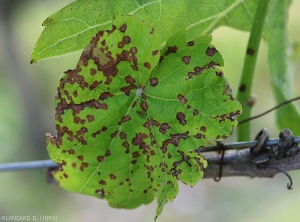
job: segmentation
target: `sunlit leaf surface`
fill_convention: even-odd
[[[252,23],[253,15],[256,5],[256,0],[193,0],[163,0],[84,0],[76,0],[47,18],[43,23],[44,29],[33,50],[31,58],[31,62],[37,62],[43,59],[66,54],[83,49],[98,30],[105,30],[110,29],[112,19],[118,15],[132,15],[136,18],[146,21],[149,24],[154,25],[161,33],[163,43],[175,32],[183,28],[187,28],[187,39],[190,41],[200,36],[209,34],[218,26],[225,25],[244,30],[250,30]]]

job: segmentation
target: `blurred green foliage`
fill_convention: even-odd
[[[48,158],[46,149],[44,136],[45,132],[55,133],[53,126],[54,117],[53,100],[55,93],[57,80],[63,71],[74,67],[74,62],[78,59],[80,52],[59,58],[55,58],[32,65],[29,64],[31,51],[43,28],[41,24],[44,19],[71,1],[26,1],[14,3],[13,7],[4,7],[11,2],[17,1],[4,1],[0,2],[0,75],[0,99],[1,103],[0,128],[0,163],[42,159]],[[300,172],[291,172],[294,182],[294,190],[290,191],[286,189],[286,179],[284,175],[278,175],[272,179],[225,178],[219,183],[209,180],[203,180],[193,188],[180,185],[181,192],[173,203],[166,206],[164,212],[159,221],[238,221],[299,221],[298,211],[300,176]],[[58,217],[58,221],[146,221],[152,221],[155,208],[155,203],[131,211],[111,209],[106,202],[98,199],[76,194],[68,193],[59,187],[47,184],[45,180],[45,172],[41,170],[14,172],[4,172],[0,174],[0,216],[29,215],[53,215]],[[243,64],[243,57],[249,34],[223,27],[213,32],[213,43],[223,55],[225,63],[223,70],[232,86],[233,92],[237,92],[238,81]],[[275,105],[275,102],[268,73],[266,53],[267,49],[266,43],[262,42],[260,48],[254,81],[253,93],[257,95],[257,101],[253,109],[252,115],[258,114]],[[293,86],[297,94],[300,94],[299,86],[299,54],[300,16],[298,12],[300,1],[296,0],[291,4],[288,34],[295,50],[293,57],[295,64],[291,67],[293,71]],[[275,115],[272,113],[259,119],[252,121],[252,139],[262,127],[268,127],[271,137],[278,137],[279,131],[276,127],[274,119]],[[230,140],[235,141],[234,135]]]

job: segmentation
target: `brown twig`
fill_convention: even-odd
[[[285,159],[279,161],[275,159],[275,154],[270,153],[270,158],[269,162],[265,165],[259,166],[259,167],[251,163],[249,156],[249,149],[244,149],[246,150],[242,150],[225,154],[223,161],[222,173],[222,177],[242,176],[253,177],[272,177],[276,174],[281,172],[273,168],[267,166],[275,166],[280,168],[285,171],[288,171],[300,169],[300,151],[295,156]],[[219,154],[211,154],[207,155],[204,155],[206,160],[208,161],[208,166],[204,172],[204,178],[213,178],[219,176],[219,171],[221,155]]]
[[[258,115],[251,117],[247,119],[245,119],[241,121],[239,121],[239,125],[243,124],[244,123],[260,117],[268,113],[277,109],[282,106],[297,100],[300,99],[300,95],[299,97],[294,98],[290,100],[284,101],[286,102],[281,103],[274,107]]]

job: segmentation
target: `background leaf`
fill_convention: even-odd
[[[292,83],[291,76],[291,64],[289,56],[290,56],[291,46],[289,42],[287,34],[287,30],[288,8],[290,4],[290,1],[273,0],[270,5],[268,15],[265,26],[265,38],[268,44],[268,57],[269,71],[276,100],[278,104],[295,97],[295,93],[291,87]],[[292,103],[282,107],[276,111],[277,115],[277,122],[280,129],[289,128],[293,131],[295,135],[300,135],[300,128],[299,124],[300,120],[300,115],[298,107]]]
[[[211,36],[203,36],[193,41],[187,42],[185,29],[181,30],[169,39],[161,51],[160,33],[153,27],[130,16],[117,16],[113,21],[113,29],[109,31],[100,31],[85,48],[75,70],[69,70],[60,78],[56,100],[56,122],[57,136],[53,137],[47,135],[47,147],[51,158],[60,164],[60,169],[53,174],[61,186],[68,190],[107,199],[110,206],[118,208],[134,208],[152,201],[156,194],[158,202],[157,217],[161,212],[165,203],[174,199],[178,192],[177,179],[188,185],[193,186],[202,178],[204,169],[207,164],[205,159],[200,155],[201,149],[205,147],[207,139],[222,140],[231,135],[232,128],[238,124],[233,117],[241,112],[241,105],[232,97],[230,87],[222,72],[216,66],[223,66],[223,60],[217,49],[210,44]]]
[[[182,28],[187,28],[187,37],[188,41],[192,40],[202,35],[211,33],[212,30],[221,25],[225,25],[244,30],[249,30],[252,23],[253,13],[255,9],[256,1],[250,0],[229,0],[225,1],[221,0],[208,0],[204,1],[192,0],[177,0],[175,6],[172,0],[135,1],[129,0],[123,1],[113,0],[109,1],[97,0],[77,0],[55,13],[45,20],[43,24],[45,28],[35,46],[32,53],[31,62],[37,62],[43,59],[66,54],[72,52],[83,49],[98,30],[110,29],[112,19],[117,15],[130,14],[139,19],[141,19],[156,27],[162,34],[162,42],[164,42],[174,33]]]

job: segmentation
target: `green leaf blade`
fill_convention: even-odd
[[[192,42],[186,42],[186,32],[182,29],[172,37],[161,51],[161,35],[155,28],[131,16],[117,16],[113,21],[113,29],[109,31],[100,31],[85,48],[75,69],[66,71],[59,81],[56,99],[56,122],[57,136],[47,136],[47,147],[51,158],[62,166],[53,175],[61,186],[68,190],[106,199],[111,207],[131,209],[150,202],[156,197],[158,202],[157,217],[161,212],[165,203],[174,199],[178,193],[177,179],[193,187],[203,176],[203,170],[208,164],[199,152],[206,146],[207,139],[222,140],[230,135],[233,127],[237,124],[233,117],[240,113],[240,104],[232,97],[230,88],[222,72],[215,67],[224,63],[219,52],[211,44],[211,36],[204,36]]]
[[[43,59],[66,54],[82,49],[87,45],[93,35],[100,29],[105,30],[110,29],[112,19],[118,15],[132,15],[138,19],[144,20],[149,24],[154,25],[161,32],[162,42],[164,42],[173,34],[177,31],[183,28],[187,28],[187,39],[192,40],[202,35],[208,34],[217,27],[223,25],[229,25],[235,28],[240,28],[244,30],[250,30],[251,24],[252,14],[255,8],[255,1],[251,0],[241,1],[243,0],[235,0],[225,1],[219,0],[212,2],[183,0],[177,1],[174,8],[174,2],[170,0],[134,1],[129,0],[123,1],[113,0],[109,1],[97,0],[77,0],[52,15],[44,21],[43,25],[46,27],[42,33],[33,50],[31,58],[31,63],[37,62]]]

